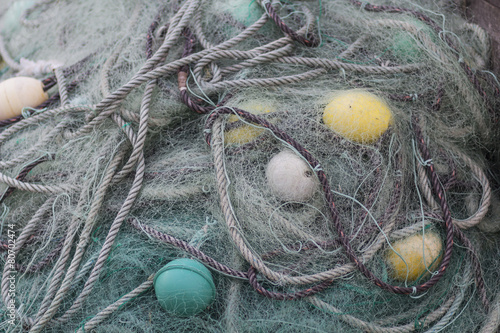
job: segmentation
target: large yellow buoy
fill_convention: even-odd
[[[442,257],[442,241],[437,233],[429,230],[422,234],[416,234],[404,239],[399,240],[393,244],[393,249],[388,249],[385,256],[388,267],[388,271],[393,278],[400,281],[407,281],[411,282],[426,276],[437,268],[441,261]]]
[[[360,143],[371,143],[377,140],[388,128],[393,122],[392,114],[386,102],[382,99],[371,93],[360,90],[349,90],[335,94],[333,99],[325,108],[323,115],[323,122],[331,129],[349,140]]]
[[[14,77],[6,80],[0,83],[0,120],[3,120],[15,117],[21,115],[23,107],[36,107],[48,99],[48,94],[43,89],[43,84],[37,79],[26,77]]]
[[[235,115],[228,116],[228,126],[230,129],[225,132],[224,137],[225,143],[226,145],[245,144],[253,141],[263,133],[264,129],[249,125],[243,125],[232,128],[230,128],[232,123],[234,125],[240,118]],[[243,110],[251,113],[257,115],[275,112],[276,108],[273,102],[269,101],[253,100],[249,100],[236,106]]]

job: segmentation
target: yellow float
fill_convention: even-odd
[[[388,249],[386,253],[386,261],[388,266],[388,270],[392,278],[401,281],[413,282],[422,277],[426,277],[437,268],[442,258],[442,241],[439,235],[433,231],[425,231],[425,234],[416,234],[404,239],[399,240],[392,245],[393,249]]]
[[[245,144],[253,141],[263,133],[264,129],[245,124],[228,130],[224,133],[224,140],[226,145],[232,145]],[[238,108],[256,115],[258,115],[275,112],[276,108],[273,103],[269,101],[251,100],[238,104]],[[228,127],[240,120],[238,116],[234,115],[228,116]]]
[[[372,143],[380,138],[380,137],[388,128],[393,122],[393,117],[388,105],[384,100],[373,94],[362,90],[350,90],[336,93],[333,99],[325,108],[323,115],[323,121],[327,127],[349,140],[360,143],[367,144]]]

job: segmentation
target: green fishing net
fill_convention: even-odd
[[[500,250],[497,184],[499,82],[489,68],[489,38],[481,28],[465,21],[452,1],[377,1],[372,3],[344,0],[273,1],[227,0],[141,1],[47,0],[43,1],[4,1],[0,5],[1,98],[9,81],[19,76],[37,78],[49,97],[45,103],[23,107],[18,116],[0,121],[0,161],[2,281],[1,331],[14,332],[496,332],[500,324],[499,268]],[[343,114],[335,101],[333,119],[344,131],[332,127],[324,114],[327,105],[346,92],[351,98]],[[357,127],[362,122],[369,130],[382,119],[380,114],[391,115],[374,136]],[[182,281],[160,284],[175,275]],[[351,123],[342,117],[359,117]]]

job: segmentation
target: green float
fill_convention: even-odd
[[[154,278],[154,287],[156,296],[160,304],[168,313],[181,317],[187,317],[195,315],[206,309],[215,300],[215,287],[211,273],[204,265],[195,260],[185,258],[173,260],[158,271]]]

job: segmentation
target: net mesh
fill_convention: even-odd
[[[3,211],[1,229],[2,270],[2,330],[40,332],[362,332],[495,332],[500,324],[498,286],[499,231],[494,163],[498,154],[498,81],[488,70],[489,44],[484,30],[463,20],[451,1],[379,1],[375,4],[352,1],[97,1],[46,1],[7,1],[0,4],[1,24],[2,81],[20,74],[38,77],[51,97],[50,103],[36,108],[25,108],[21,117],[2,122],[0,173]],[[155,295],[154,276],[162,267],[177,258],[193,258],[210,267],[216,292],[215,301],[200,313],[186,317],[162,309]],[[369,92],[387,103],[393,119],[389,129],[373,142],[354,142],[331,130],[323,120],[324,108],[341,92]],[[439,236],[441,243],[423,253],[429,255],[437,249],[444,263],[436,269],[425,268],[416,280],[395,278],[386,254],[415,234],[425,243],[431,233]],[[282,151],[290,152],[308,167],[303,177],[314,180],[312,196],[304,200],[283,200],[270,186],[266,171],[272,158]],[[188,296],[177,303],[188,305]]]

